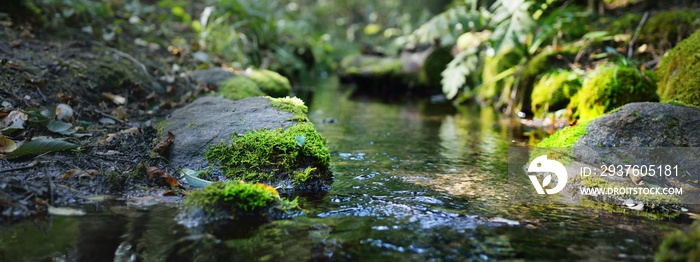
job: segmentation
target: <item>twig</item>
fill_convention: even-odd
[[[0,173],[4,173],[16,171],[27,169],[34,167],[37,165],[38,165],[39,161],[35,161],[27,165],[19,167],[6,169],[0,170]]]
[[[639,24],[636,29],[633,37],[630,41],[628,45],[628,50],[627,59],[632,59],[633,52],[635,43],[643,26],[645,23],[649,15],[649,11],[646,11],[643,16]]]
[[[129,54],[121,51],[114,48],[109,47],[101,43],[95,41],[91,41],[95,44],[105,48],[113,52],[118,55],[127,59],[139,66],[149,79],[153,78],[149,72],[148,71],[145,65]]]
[[[98,110],[95,110],[96,113],[98,113],[104,117],[109,118],[125,126],[126,122],[113,116],[102,112]]]

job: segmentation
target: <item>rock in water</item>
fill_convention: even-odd
[[[206,171],[210,180],[241,180],[268,184],[283,191],[288,190],[317,191],[326,189],[332,181],[332,175],[328,168],[330,158],[325,139],[318,134],[305,115],[307,109],[301,100],[294,98],[274,98],[256,97],[233,101],[224,98],[202,97],[188,105],[173,112],[170,118],[161,123],[159,130],[163,135],[170,131],[176,136],[169,152],[171,166],[175,168],[186,168]],[[299,136],[303,136],[305,141],[304,145],[298,145]]]

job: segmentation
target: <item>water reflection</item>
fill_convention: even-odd
[[[3,230],[0,236],[0,253],[4,259],[14,261],[33,260],[138,261],[289,261],[322,260],[352,261],[361,260],[505,260],[509,259],[546,260],[626,259],[649,260],[663,233],[676,225],[670,222],[660,222],[583,207],[560,205],[531,205],[511,203],[504,193],[522,191],[524,186],[507,181],[507,150],[512,141],[525,141],[510,121],[487,109],[463,108],[456,112],[450,107],[416,101],[397,104],[387,104],[364,98],[349,99],[348,94],[331,79],[320,88],[310,108],[310,118],[329,142],[335,179],[331,190],[324,196],[300,199],[309,215],[262,225],[233,224],[201,228],[185,229],[173,220],[179,210],[168,207],[159,207],[143,210],[116,205],[108,209],[94,209],[86,217],[55,217],[38,225],[29,221]],[[327,123],[323,119],[336,119]]]

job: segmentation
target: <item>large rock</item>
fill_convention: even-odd
[[[172,132],[176,137],[170,148],[170,163],[173,168],[181,168],[199,169],[207,167],[209,163],[205,160],[205,153],[211,145],[215,145],[223,141],[228,144],[233,136],[243,136],[246,132],[267,129],[286,128],[296,123],[286,120],[294,116],[289,112],[283,111],[270,105],[270,100],[263,97],[250,98],[236,101],[214,97],[202,97],[184,107],[174,111],[169,118],[165,120],[163,133]]]
[[[273,98],[257,97],[233,101],[223,98],[203,97],[182,108],[174,111],[170,117],[160,124],[161,136],[171,132],[176,136],[169,150],[169,154],[171,166],[176,169],[185,168],[202,171],[206,180],[244,180],[248,182],[265,183],[281,190],[317,191],[326,189],[332,181],[332,175],[329,170],[330,155],[326,146],[326,140],[317,133],[313,125],[306,117],[307,108],[298,98]]]
[[[657,186],[683,188],[684,192],[680,199],[680,203],[689,204],[700,204],[698,197],[700,193],[697,182],[700,176],[700,110],[688,107],[659,103],[642,102],[628,104],[613,112],[590,122],[586,128],[586,133],[574,144],[573,151],[575,159],[600,170],[602,165],[622,165],[623,171],[622,176],[605,176],[599,177],[609,181],[625,182],[621,185],[634,187],[641,184],[650,187]],[[658,175],[659,165],[663,165],[663,171],[667,170],[666,165],[672,167],[678,164],[678,169],[671,169],[668,176],[651,175],[649,165],[656,165],[654,173]],[[627,169],[624,165],[631,165],[632,169]],[[647,175],[637,175],[645,171]]]

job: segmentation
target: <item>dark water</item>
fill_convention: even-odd
[[[334,79],[320,83],[309,116],[328,141],[332,152],[335,180],[332,190],[322,197],[301,199],[309,215],[259,226],[237,225],[202,231],[183,228],[174,221],[177,209],[161,206],[148,209],[127,208],[115,203],[84,207],[90,214],[82,217],[54,217],[45,222],[27,222],[2,230],[0,237],[0,257],[10,261],[34,260],[95,261],[285,261],[330,260],[346,261],[405,260],[651,260],[663,234],[678,226],[670,222],[660,222],[633,215],[618,214],[576,205],[527,205],[511,199],[507,193],[523,190],[523,186],[510,183],[506,177],[508,146],[527,141],[516,126],[489,110],[466,109],[456,112],[421,101],[388,104],[362,98],[348,99],[348,90],[340,89]]]

